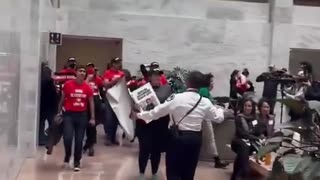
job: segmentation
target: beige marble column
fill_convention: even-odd
[[[37,138],[39,111],[39,91],[40,69],[40,37],[39,28],[40,6],[40,0],[16,0],[16,6],[18,14],[17,23],[17,29],[20,34],[20,47],[21,51],[20,58],[20,73],[19,96],[18,123],[18,150],[22,157],[34,157],[37,147]]]
[[[271,22],[270,31],[271,36],[270,39],[270,45],[269,64],[274,64],[278,68],[285,68],[289,69],[290,44],[292,29],[292,22],[293,4],[293,0],[271,0],[270,3],[271,10],[270,13]],[[276,105],[275,111],[277,115],[276,128],[280,123],[281,106],[278,102]],[[283,109],[283,118],[282,122],[286,122],[288,119],[288,113],[285,107]],[[278,98],[282,98],[280,92],[278,94]]]

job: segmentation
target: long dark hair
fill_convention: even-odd
[[[270,104],[268,100],[269,99],[263,98],[261,98],[258,103],[257,106],[259,111],[261,111],[261,109],[263,105],[263,103],[267,103],[270,107]]]
[[[210,73],[206,74],[204,74],[203,85],[203,87],[210,87],[211,81],[213,77],[214,79],[214,76]]]
[[[193,88],[198,89],[202,88],[204,83],[205,77],[205,75],[199,71],[191,71],[188,75],[186,79],[187,84],[188,88]]]
[[[244,112],[244,104],[247,102],[251,102],[252,106],[252,110],[250,114],[250,115],[255,116],[256,114],[256,102],[251,98],[246,98],[242,100],[240,112],[241,113],[243,114]]]
[[[235,70],[231,73],[230,78],[230,80],[234,80],[236,75],[240,72],[239,70]]]

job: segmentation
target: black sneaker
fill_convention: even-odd
[[[93,157],[95,153],[94,148],[92,147],[89,148],[88,156]]]
[[[83,148],[83,153],[84,155],[87,151],[88,150],[88,146],[86,144]]]
[[[111,140],[109,139],[107,139],[105,143],[106,146],[112,146],[113,144]]]
[[[229,164],[228,162],[220,161],[216,161],[215,164],[215,168],[219,168],[223,169],[227,167]]]
[[[53,150],[53,146],[46,145],[47,152],[46,153],[47,155],[51,155]]]
[[[112,141],[112,144],[116,146],[120,145],[120,143],[119,142],[115,140],[116,141]]]

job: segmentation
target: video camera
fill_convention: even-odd
[[[143,76],[147,76],[151,69],[151,64],[141,64],[140,66],[140,70]]]

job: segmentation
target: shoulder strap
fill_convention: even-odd
[[[185,115],[180,119],[176,125],[178,125],[182,122],[184,118],[190,114],[199,104],[202,99],[202,97],[201,95],[198,101]]]

